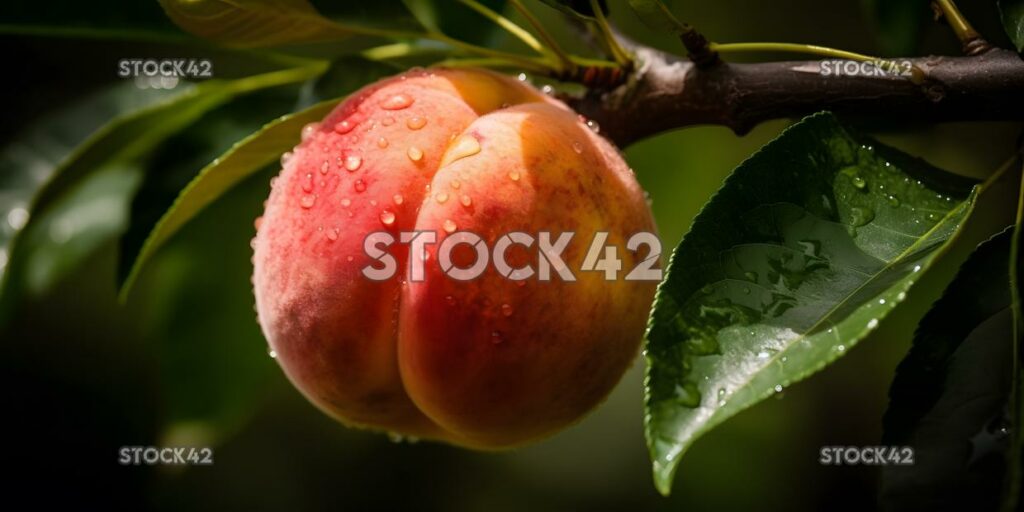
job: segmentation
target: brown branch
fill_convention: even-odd
[[[692,62],[644,46],[634,46],[638,67],[628,82],[610,91],[592,91],[585,97],[568,99],[577,111],[600,124],[602,132],[621,147],[654,134],[682,127],[705,124],[724,125],[743,135],[762,120],[797,117],[827,109],[846,117],[884,119],[903,121],[986,121],[1003,120],[1024,121],[1024,60],[1013,52],[996,48],[972,57],[929,57],[910,59],[908,65],[896,69],[919,68],[912,77],[891,75],[873,76],[823,75],[820,66],[835,66],[836,61],[805,61],[746,64],[724,62],[705,70],[696,68]]]

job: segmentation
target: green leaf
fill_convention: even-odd
[[[914,449],[914,465],[884,467],[882,478],[882,501],[892,510],[955,509],[994,510],[999,501],[1007,444],[1007,401],[1011,387],[1013,347],[1009,266],[1012,229],[1008,229],[979,246],[963,265],[942,296],[921,320],[908,355],[899,365],[889,393],[890,403],[884,417],[883,445],[909,446]]]
[[[24,268],[49,246],[27,243],[22,243],[22,239],[39,240],[38,235],[32,233],[47,228],[34,219],[48,219],[51,211],[57,211],[69,206],[65,199],[93,176],[111,167],[128,167],[167,138],[189,125],[206,112],[227,101],[236,95],[274,86],[303,81],[323,71],[323,65],[318,63],[230,81],[211,80],[195,86],[188,86],[158,102],[115,118],[96,131],[72,152],[53,170],[27,210],[30,214],[27,224],[15,234],[9,245],[7,268],[0,283],[0,319],[9,315],[14,299],[26,290],[34,294],[45,292],[45,287],[33,286],[26,288]],[[135,189],[125,188],[124,192],[129,193]],[[34,280],[35,284],[46,284],[42,281]]]
[[[876,38],[881,54],[888,56],[908,56],[913,55],[917,52],[925,22],[930,20],[929,0],[863,0],[862,5],[868,17],[874,20]]]
[[[643,23],[654,30],[666,31],[680,36],[686,29],[685,25],[675,17],[670,8],[672,2],[664,2],[660,0],[629,0],[629,5]]]
[[[247,48],[280,46],[312,43],[349,41],[345,46],[364,47],[374,44],[376,37],[366,38],[355,36],[368,36],[387,37],[394,35],[414,36],[416,34],[389,34],[387,30],[374,27],[343,23],[325,17],[306,0],[159,0],[166,13],[179,27],[196,36],[230,46]]]
[[[666,277],[658,291],[646,338],[647,370],[645,424],[657,488],[666,495],[682,455],[697,438],[735,414],[819,370],[848,351],[883,319],[947,244],[975,204],[969,182],[847,131],[831,114],[817,114],[793,126],[738,167],[697,217],[690,232],[675,250]]]
[[[202,169],[177,198],[172,206],[162,217],[143,245],[122,288],[122,298],[126,298],[141,270],[160,247],[185,224],[206,207],[241,181],[271,162],[280,158],[281,154],[297,144],[302,127],[307,124],[321,120],[340,100],[336,99],[320,103],[298,113],[286,115],[267,124],[263,128],[235,144],[231,149]]]
[[[1015,46],[1018,52],[1024,52],[1024,0],[999,0],[998,2],[1002,23],[1007,34]]]
[[[595,13],[592,8],[590,0],[540,0],[544,3],[564,13],[577,18],[588,20],[595,18]],[[603,13],[607,14],[609,11],[607,5],[606,0],[599,0],[599,5]]]

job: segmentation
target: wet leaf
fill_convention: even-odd
[[[692,228],[675,250],[664,282],[660,285],[646,336],[647,373],[645,423],[657,488],[667,495],[681,456],[697,438],[735,414],[819,370],[840,357],[877,326],[949,242],[971,210],[974,200],[969,182],[849,132],[830,114],[816,114],[793,126],[738,167],[696,218]]]

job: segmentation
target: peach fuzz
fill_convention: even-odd
[[[590,130],[563,104],[512,78],[484,70],[430,69],[372,83],[343,102],[318,125],[308,127],[274,183],[255,241],[253,282],[260,325],[285,374],[310,401],[345,424],[483,449],[507,448],[544,437],[576,421],[606,396],[636,356],[656,282],[622,279],[646,255],[626,249],[626,238],[639,231],[654,231],[653,221],[636,178],[613,146]],[[576,232],[562,256],[577,281],[508,280],[491,266],[477,279],[459,282],[440,272],[436,249],[446,236],[465,230],[481,236],[491,246],[507,232]],[[427,247],[424,281],[407,281],[408,245],[396,243],[388,248],[400,266],[396,278],[375,282],[362,275],[363,267],[380,265],[363,252],[364,238],[377,230],[399,235],[399,231],[435,231],[438,243]],[[608,243],[617,246],[623,269],[616,280],[606,281],[602,272],[578,271],[597,231],[609,232]],[[537,244],[508,251],[510,263],[537,266]]]

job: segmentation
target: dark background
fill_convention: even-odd
[[[653,487],[642,431],[642,362],[638,360],[605,404],[578,424],[539,444],[505,453],[484,454],[431,443],[395,444],[382,435],[346,429],[317,411],[292,388],[267,352],[253,314],[248,242],[272,169],[243,183],[188,226],[159,255],[127,305],[117,304],[118,240],[96,244],[83,266],[64,273],[40,259],[42,281],[54,283],[46,292],[21,298],[10,323],[1,329],[6,501],[39,507],[63,503],[77,508],[301,510],[677,510],[868,510],[874,507],[878,471],[869,467],[823,467],[816,462],[822,445],[878,445],[892,370],[908,348],[913,327],[964,256],[984,234],[970,226],[963,242],[912,292],[912,298],[854,351],[824,372],[743,413],[701,439],[683,459],[672,498],[661,498]],[[116,61],[126,57],[188,56],[163,44],[10,35],[0,37],[4,50],[4,123],[0,124],[0,141],[11,143],[51,113],[82,102],[117,81]],[[650,139],[626,149],[627,158],[649,191],[665,247],[675,247],[699,209],[732,168],[779,132],[788,121],[766,123],[741,139],[720,126],[691,128]],[[815,43],[875,54],[884,53],[860,1],[765,1],[682,1],[676,12],[719,42],[776,41]],[[214,111],[139,163],[159,170],[143,183],[134,205],[96,199],[93,209],[78,212],[123,220],[156,216],[204,163],[263,122],[294,109],[295,88],[281,88]],[[992,171],[1009,155],[1020,126],[1006,123],[922,126],[909,119],[889,119],[863,128],[946,169],[977,177]],[[212,467],[119,466],[116,451],[126,445],[213,446],[215,463]],[[623,2],[610,2],[614,21],[636,40],[678,52],[677,43],[641,26]],[[1002,42],[994,1],[962,1],[961,8],[985,35]],[[944,27],[926,22],[919,53],[958,54],[957,43]],[[192,55],[213,59],[215,75],[223,77],[248,69],[239,59],[199,48]],[[0,177],[0,212],[10,208],[25,180],[12,174]],[[139,2],[139,15],[165,25],[154,3]],[[552,9],[528,2],[550,26],[561,23]],[[10,230],[7,219],[0,217],[0,229]]]

